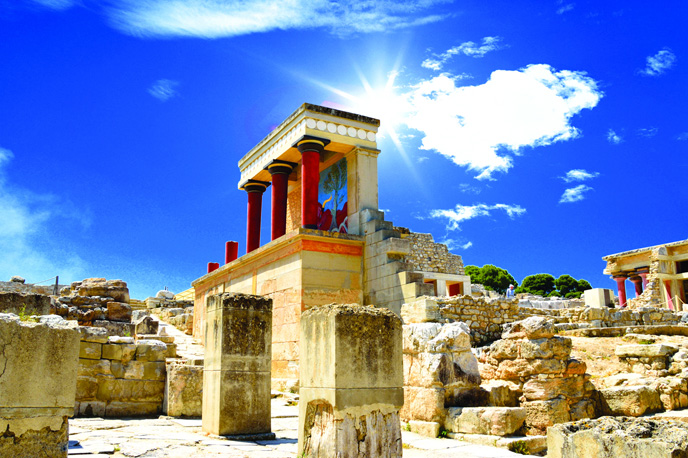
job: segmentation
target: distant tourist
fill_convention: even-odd
[[[514,290],[514,285],[510,283],[509,287],[506,292],[506,297],[509,298],[513,298],[515,297]]]

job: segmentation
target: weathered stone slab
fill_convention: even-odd
[[[603,417],[595,420],[584,420],[555,426],[548,429],[547,435],[548,457],[553,458],[672,458],[688,456],[688,425],[676,422],[641,419]]]
[[[486,434],[500,436],[507,436],[512,434],[522,426],[526,417],[526,409],[518,407],[454,407],[448,409],[444,427],[448,430],[457,433],[480,434]]]
[[[672,355],[678,351],[677,347],[671,345],[661,344],[629,344],[625,345],[618,345],[615,350],[616,357],[647,357],[651,358],[656,357],[664,357]]]
[[[599,395],[602,412],[607,415],[619,415],[636,417],[648,413],[656,412],[662,409],[659,393],[655,390],[647,386],[618,386],[599,390]]]
[[[177,362],[167,362],[166,395],[166,403],[165,410],[168,415],[174,417],[200,417],[202,414],[203,370],[203,366]]]

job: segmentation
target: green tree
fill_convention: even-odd
[[[578,281],[574,278],[568,274],[564,274],[555,280],[555,285],[561,296],[565,296],[570,293],[578,291]]]
[[[581,279],[579,281],[578,279],[578,284],[577,291],[582,293],[583,292],[593,287],[591,285],[587,280]]]
[[[504,294],[510,284],[517,286],[517,283],[512,275],[506,270],[490,264],[487,264],[480,268],[479,267],[471,265],[465,267],[465,273],[471,277],[471,282],[481,284],[487,288],[498,292]]]
[[[541,296],[546,296],[550,293],[555,290],[555,278],[549,274],[534,274],[536,275],[531,275],[524,278],[519,292],[524,292]]]

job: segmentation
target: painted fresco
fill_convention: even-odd
[[[348,231],[348,215],[347,172],[347,164],[346,159],[342,159],[320,173],[320,178],[318,198],[319,203],[318,218],[318,229],[325,231],[347,233]]]

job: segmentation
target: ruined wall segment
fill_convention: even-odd
[[[432,234],[410,232],[404,228],[395,228],[401,232],[403,238],[409,240],[411,249],[406,256],[406,260],[410,265],[413,271],[430,272],[465,275],[464,266],[461,256],[450,253],[446,244],[435,243]]]
[[[0,457],[38,456],[52,458],[67,457],[68,433],[68,417],[73,414],[79,349],[79,333],[63,320],[57,318],[41,323],[21,320],[15,314],[0,314],[0,432]]]

